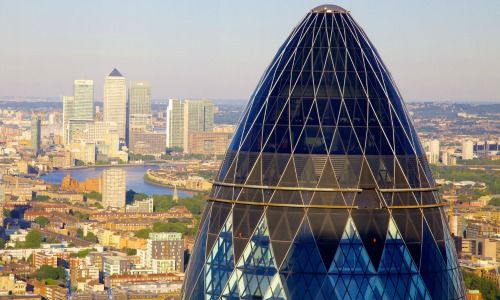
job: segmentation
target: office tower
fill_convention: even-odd
[[[32,113],[31,128],[31,147],[35,152],[36,156],[40,153],[41,149],[41,117],[37,115],[33,114]]]
[[[467,140],[463,140],[462,145],[462,160],[472,160],[474,155],[473,148],[473,144],[472,140],[471,140],[465,139]]]
[[[207,201],[183,287],[183,299],[463,299],[465,293],[455,251],[434,180],[425,158],[425,154],[392,77],[372,44],[348,11],[337,6],[328,5],[315,8],[306,15],[283,44],[260,80],[236,131]]]
[[[73,93],[74,101],[72,119],[77,120],[85,120],[92,121],[94,117],[93,98],[94,100],[94,86],[92,80],[75,80],[74,83],[74,95]]]
[[[171,232],[163,232],[159,233],[150,233],[147,241],[146,260],[147,266],[152,268],[154,273],[183,272],[184,260],[184,241],[181,233]]]
[[[72,96],[63,96],[63,138],[64,144],[69,144],[70,142],[69,125],[69,120],[71,120],[73,116],[74,102],[74,97]]]
[[[152,130],[151,98],[150,84],[148,82],[138,81],[131,81],[129,89],[129,132],[137,131],[142,132],[147,132]]]
[[[125,79],[119,71],[115,68],[105,79],[104,88],[104,115],[103,120],[106,122],[114,122],[117,124],[118,132],[120,139],[125,140],[126,136],[127,107],[126,86]]]
[[[182,149],[184,145],[183,142],[184,132],[184,106],[182,100],[173,99],[169,99],[167,110],[166,121],[166,148],[177,148]]]
[[[126,174],[124,170],[120,168],[110,168],[103,171],[101,176],[102,188],[102,203],[104,208],[111,208],[123,210],[126,204]]]
[[[63,96],[63,139],[65,145],[72,144],[75,132],[83,130],[86,123],[93,121],[94,114],[93,109],[93,104],[94,88],[92,80],[75,80],[73,87],[73,96]]]
[[[186,153],[189,148],[189,134],[195,132],[212,132],[213,128],[214,120],[214,107],[213,103],[207,100],[184,100],[184,118],[183,141],[183,148]]]
[[[213,103],[207,100],[183,100],[169,99],[169,104],[167,108],[167,118],[166,131],[167,137],[166,139],[167,147],[172,148],[181,148],[186,152],[188,152],[188,148],[189,134],[195,132],[212,132],[214,121],[214,107]]]
[[[440,144],[439,140],[435,139],[434,139],[429,142],[429,163],[432,164],[436,164],[439,162],[440,152]]]

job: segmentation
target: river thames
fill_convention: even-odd
[[[71,169],[62,169],[39,177],[48,183],[56,184],[60,184],[63,178],[68,174],[72,177],[79,181],[82,181],[89,178],[99,177],[103,170],[110,168],[122,168],[125,170],[127,183],[126,190],[133,190],[138,193],[143,193],[149,195],[158,194],[156,195],[173,194],[173,189],[158,186],[150,184],[144,181],[144,175],[148,169],[157,169],[160,167],[153,165],[141,165],[139,166],[123,166],[111,167],[107,166],[99,167],[100,166],[94,167]],[[179,197],[189,197],[194,194],[191,192],[178,190]]]

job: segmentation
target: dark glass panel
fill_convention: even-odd
[[[347,222],[348,214],[346,210],[335,210],[313,209],[309,209],[307,214],[313,235],[322,258],[325,267],[327,270],[330,266],[343,233]]]
[[[420,262],[422,239],[422,215],[420,210],[412,209],[396,209],[392,210],[392,214],[393,218],[404,241],[413,259],[417,266],[420,266]]]
[[[383,252],[389,220],[389,213],[385,210],[371,210],[359,209],[351,211],[351,215],[360,237],[368,254],[373,265],[377,270]]]

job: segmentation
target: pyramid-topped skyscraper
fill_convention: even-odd
[[[456,255],[436,186],[418,138],[393,79],[363,29],[354,21],[349,11],[337,6],[325,5],[312,9],[293,30],[266,70],[245,110],[207,202],[182,291],[184,299],[460,299],[465,295]]]

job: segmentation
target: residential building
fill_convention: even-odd
[[[26,292],[27,283],[23,281],[16,279],[15,275],[13,274],[8,274],[10,275],[6,275],[0,276],[0,293],[3,293],[15,295],[24,295]]]
[[[151,197],[141,200],[136,200],[131,204],[127,204],[126,207],[126,212],[129,213],[152,213],[153,211],[153,206],[154,202],[152,197]]]
[[[111,168],[103,170],[101,177],[102,193],[102,204],[104,208],[125,209],[126,199],[126,173],[123,169],[119,168]]]
[[[129,258],[128,257],[120,256],[104,256],[103,259],[103,268],[104,276],[107,277],[114,275],[119,275],[126,274],[130,271],[131,267],[131,262]]]
[[[159,233],[150,233],[147,241],[146,264],[147,266],[152,268],[154,273],[182,272],[184,268],[184,242],[181,233],[167,232],[163,232]]]
[[[190,154],[211,155],[224,155],[231,141],[232,134],[223,132],[193,132],[189,134],[188,145],[186,152]]]
[[[129,149],[131,153],[145,155],[153,155],[158,156],[165,153],[166,136],[164,133],[148,132],[133,131],[131,130],[129,134]]]

